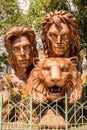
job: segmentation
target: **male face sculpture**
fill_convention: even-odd
[[[20,37],[15,40],[14,41],[12,47],[12,52],[14,56],[15,60],[14,59],[15,64],[23,69],[27,68],[28,67],[32,64],[33,56],[33,51],[32,46],[28,39],[24,36],[22,36]]]
[[[4,38],[5,44],[6,49],[9,55],[8,57],[8,61],[10,65],[14,70],[17,76],[21,78],[27,78],[29,74],[33,67],[33,58],[38,56],[37,48],[36,47],[36,43],[34,31],[30,28],[26,27],[19,26],[21,27],[14,27],[8,30],[7,33],[6,33]]]
[[[71,34],[70,36],[70,31],[67,25],[61,22],[60,27],[56,26],[56,24],[52,24],[50,28],[47,33],[48,40],[49,42],[48,46],[50,54],[50,56],[57,57],[69,57],[70,55],[70,40]]]
[[[78,30],[77,28],[78,26],[76,18],[70,13],[69,12],[64,10],[59,10],[61,11],[50,12],[46,15],[42,24],[42,40],[44,51],[45,56],[48,57],[62,57],[66,58],[70,57],[77,56],[79,55],[80,47],[80,38],[78,34]]]

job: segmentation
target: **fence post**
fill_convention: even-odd
[[[66,93],[65,94],[65,114],[66,126],[66,130],[68,130],[68,97]]]
[[[0,130],[2,129],[2,94],[0,94]]]
[[[30,95],[30,130],[32,130],[32,95]]]

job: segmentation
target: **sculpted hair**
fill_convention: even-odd
[[[71,43],[69,44],[71,44],[70,48],[71,46],[70,51],[70,57],[73,56],[77,56],[79,55],[80,47],[80,38],[78,34],[78,29],[77,31],[78,25],[77,20],[72,14],[67,11],[63,10],[61,10],[59,11],[51,12],[46,15],[42,24],[42,40],[44,52],[47,57],[48,57],[49,52],[48,49],[48,44],[49,42],[47,36],[47,32],[52,24],[56,24],[59,28],[61,26],[60,23],[62,22],[66,24],[69,28],[71,32]]]
[[[37,57],[38,55],[37,49],[36,46],[35,34],[33,30],[31,28],[27,27],[19,26],[21,27],[14,27],[8,30],[4,37],[5,47],[8,53],[10,54],[11,52],[11,48],[14,40],[19,37],[22,36],[26,36],[32,45],[33,47],[34,57]]]

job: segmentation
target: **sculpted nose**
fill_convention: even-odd
[[[26,55],[23,48],[21,48],[20,51],[20,56],[22,57],[26,57]]]
[[[57,42],[58,43],[60,43],[61,39],[60,35],[59,37],[58,35]]]
[[[22,47],[20,50],[21,55],[25,54],[24,53],[24,51]]]
[[[20,50],[20,55],[22,59],[26,59],[26,55],[22,47]]]
[[[56,82],[59,80],[60,80],[61,76],[60,78],[60,71],[58,67],[54,66],[53,66],[51,70],[51,81]]]

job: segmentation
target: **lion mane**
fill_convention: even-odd
[[[35,67],[31,72],[27,81],[27,90],[29,95],[33,95],[32,96],[36,103],[38,103],[43,102],[41,103],[48,102],[46,103],[57,100],[60,101],[59,99],[66,95],[65,94],[65,93],[70,97],[69,102],[71,104],[75,102],[80,100],[82,95],[82,82],[80,72],[78,72],[77,67],[78,59],[77,57],[74,57],[70,58],[47,58],[40,60],[36,60],[34,61]]]

